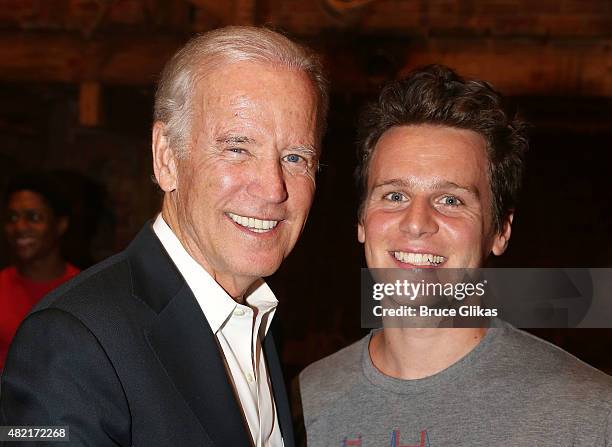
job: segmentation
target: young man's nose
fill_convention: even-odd
[[[436,211],[431,205],[428,200],[415,197],[403,212],[402,218],[400,222],[400,230],[403,232],[408,234],[412,237],[419,238],[429,234],[433,234],[438,231],[438,226],[435,220],[435,215]]]

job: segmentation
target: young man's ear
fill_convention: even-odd
[[[165,129],[165,124],[157,120],[154,124],[152,134],[152,150],[154,173],[156,179],[161,189],[165,192],[169,192],[176,189],[177,179],[177,166],[174,152],[170,147]]]
[[[493,242],[492,251],[493,255],[499,256],[503,254],[507,248],[511,234],[511,228],[514,214],[514,210],[512,210],[503,218],[500,231],[495,234]]]

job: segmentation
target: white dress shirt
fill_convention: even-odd
[[[253,440],[253,444],[258,447],[269,447],[283,446],[283,442],[265,359],[262,353],[262,341],[269,328],[278,302],[273,293],[262,279],[246,299],[246,305],[240,304],[233,300],[202,266],[190,256],[171,229],[159,213],[153,225],[153,230],[195,296],[221,348],[226,361],[226,366]]]

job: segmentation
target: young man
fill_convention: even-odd
[[[494,318],[489,328],[386,328],[372,333],[360,341],[308,367],[299,377],[308,446],[494,446],[602,446],[612,444],[612,379],[553,346]],[[359,214],[358,239],[364,245],[367,264],[369,268],[480,268],[490,254],[501,255],[509,242],[513,213],[523,172],[523,161],[527,143],[522,123],[503,106],[502,98],[485,82],[463,79],[447,68],[433,65],[385,87],[378,100],[365,113],[362,128],[361,163],[358,173],[363,192]]]
[[[10,182],[5,193],[4,231],[15,264],[0,271],[0,372],[2,371],[10,343],[20,323],[34,305],[38,303],[42,297],[61,284],[76,275],[80,271],[62,257],[60,244],[61,238],[68,226],[68,209],[66,203],[52,178],[42,173],[19,176]]]
[[[164,195],[161,214],[145,227],[125,251],[89,269],[62,291],[51,296],[23,322],[10,351],[2,383],[0,425],[69,425],[71,445],[156,446],[293,446],[293,434],[282,374],[269,329],[278,301],[261,278],[273,274],[293,248],[304,227],[315,191],[315,177],[327,106],[326,85],[316,56],[287,38],[269,30],[250,27],[226,27],[195,37],[176,53],[163,70],[155,100],[155,121],[152,134],[153,170]]]

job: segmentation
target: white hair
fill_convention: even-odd
[[[317,125],[319,140],[324,132],[328,105],[327,83],[319,58],[310,50],[269,29],[244,26],[231,26],[211,31],[194,37],[173,56],[163,69],[155,95],[154,120],[164,123],[166,136],[171,147],[180,158],[188,154],[193,110],[192,99],[198,76],[220,65],[243,61],[251,61],[279,65],[305,72],[311,81],[318,94],[317,117]]]

